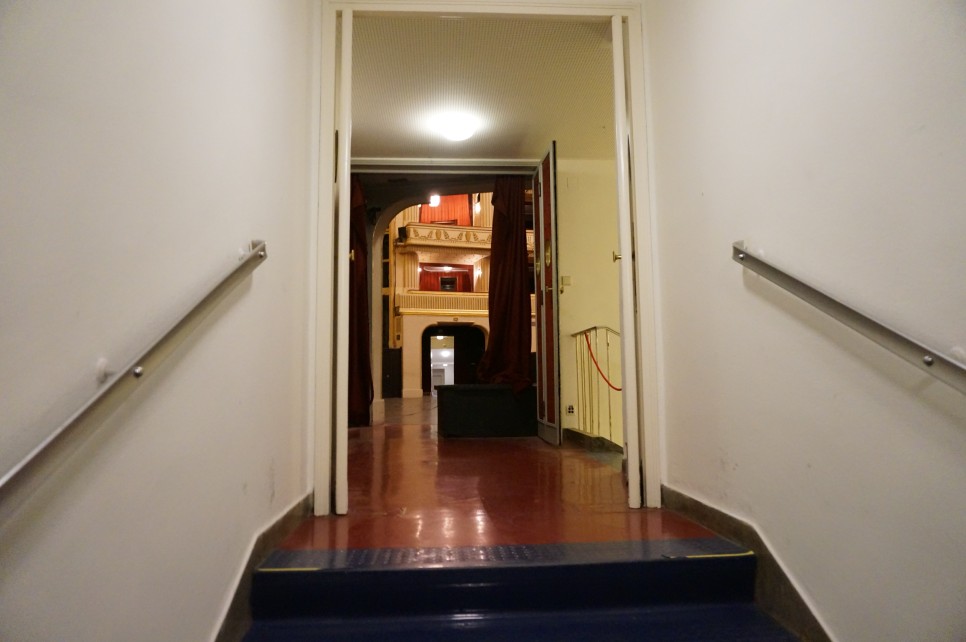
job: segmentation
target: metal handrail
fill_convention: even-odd
[[[620,332],[611,328],[607,326],[594,326],[587,328],[571,334],[571,337],[577,337],[581,335],[589,333],[594,331],[601,330],[607,331],[616,335],[620,337]]]
[[[743,240],[733,243],[732,259],[746,268],[764,277],[897,355],[921,370],[928,373],[961,392],[966,393],[966,367],[945,357],[940,353],[863,314],[750,253],[745,249]]]
[[[130,394],[145,375],[154,370],[171,352],[166,349],[172,339],[208,312],[211,304],[225,295],[267,258],[266,242],[254,239],[250,244],[249,250],[229,272],[158,339],[142,352],[122,370],[111,375],[104,383],[100,390],[85,403],[16,465],[0,477],[0,489],[5,486],[32,463],[48,448],[86,418],[92,415],[110,399],[115,401]]]
[[[611,380],[611,352],[610,348],[612,341],[620,339],[620,332],[607,326],[593,326],[570,335],[575,339],[575,352],[577,372],[577,427],[580,432],[609,440],[616,444],[623,443],[622,432],[622,418],[619,411],[622,386],[615,385]],[[599,361],[591,344],[591,334],[598,353],[603,356],[603,364]],[[601,335],[605,345],[603,352],[599,351]],[[617,353],[618,359],[620,352],[619,347]]]

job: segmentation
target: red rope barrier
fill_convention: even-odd
[[[593,352],[588,334],[584,333],[585,340],[592,360],[598,372],[608,386],[615,391],[620,391],[623,389],[614,385],[607,377],[601,369]]]

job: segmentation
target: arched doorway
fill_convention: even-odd
[[[477,384],[476,368],[485,350],[486,337],[483,329],[477,326],[466,324],[441,324],[425,328],[422,337],[422,382],[424,394],[431,394],[435,385],[452,384]]]

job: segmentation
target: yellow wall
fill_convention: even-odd
[[[619,330],[619,263],[613,262],[612,253],[618,251],[616,182],[615,163],[610,160],[586,160],[557,158],[557,220],[559,276],[570,276],[571,286],[565,286],[559,297],[561,397],[562,427],[577,429],[577,414],[567,414],[567,407],[578,403],[575,339],[570,335],[591,326],[608,326]],[[619,374],[614,383],[619,385]]]

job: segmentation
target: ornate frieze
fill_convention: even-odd
[[[396,249],[401,252],[438,251],[443,249],[483,256],[488,256],[492,240],[492,228],[476,227],[466,227],[420,223],[409,223],[399,229],[399,237],[396,242]],[[533,243],[533,231],[527,231],[528,251],[532,253]]]
[[[451,248],[462,251],[470,249],[477,251],[484,250],[488,252],[492,238],[492,230],[489,228],[461,227],[449,225],[439,225],[420,223],[410,223],[400,230],[400,239],[396,242],[399,250],[414,249],[419,246],[429,246],[435,248]]]
[[[488,311],[488,293],[455,293],[439,292],[411,291],[398,294],[395,299],[396,305],[395,315],[413,314],[451,316],[486,316]],[[531,294],[531,315],[535,306],[534,298]]]

